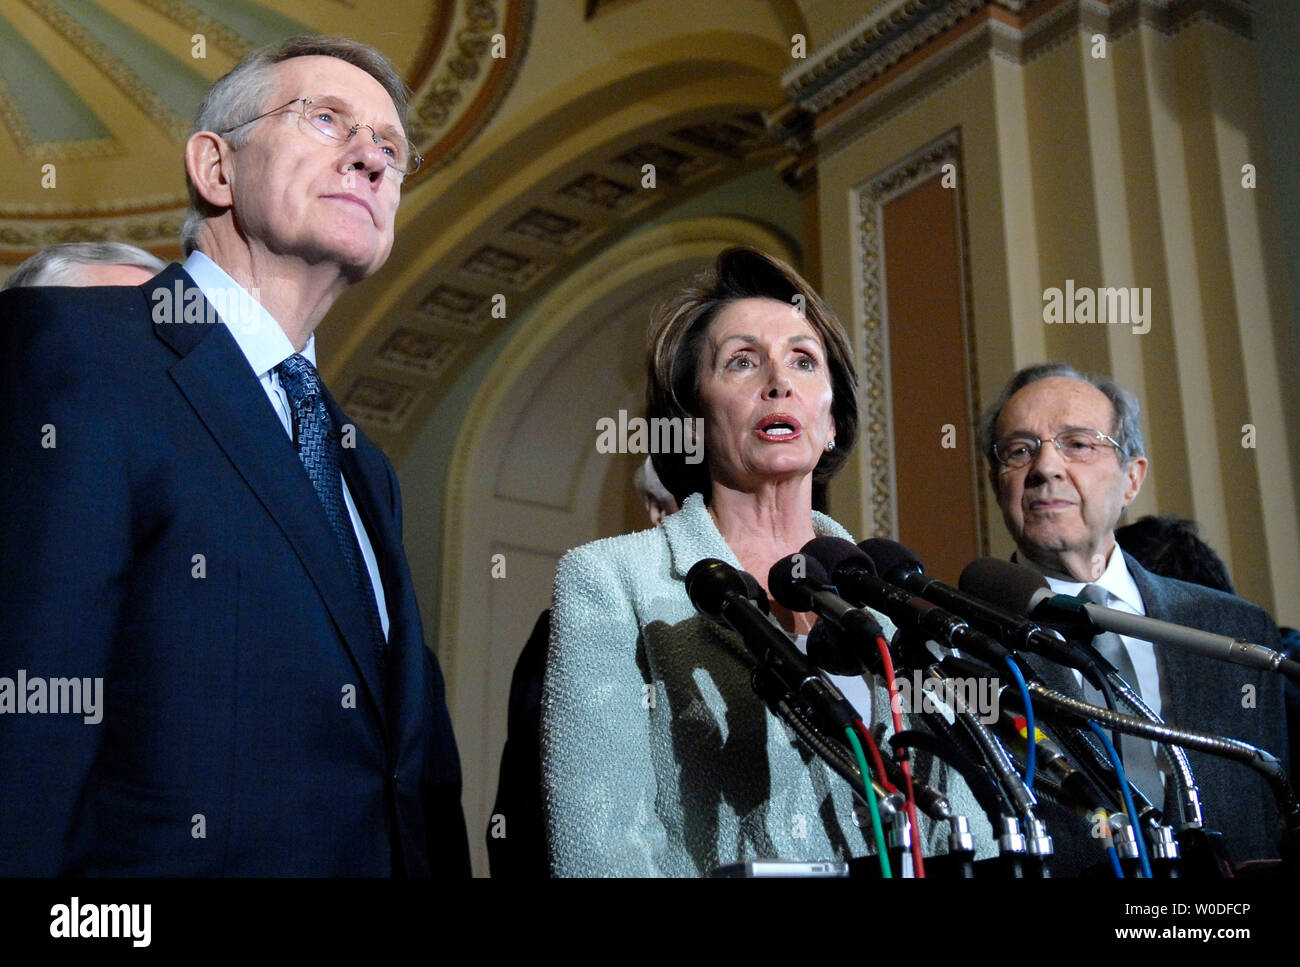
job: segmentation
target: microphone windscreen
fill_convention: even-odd
[[[813,597],[811,591],[803,582],[808,582],[821,587],[830,583],[829,575],[821,563],[811,555],[800,552],[788,556],[776,562],[769,571],[768,586],[774,599],[790,610],[796,612],[805,612],[813,610]]]
[[[876,651],[872,648],[864,649],[857,647],[829,621],[820,620],[813,627],[807,639],[807,656],[814,664],[833,675],[848,676],[859,676],[872,671],[864,660],[864,656],[874,656]]]
[[[714,618],[720,618],[726,592],[731,591],[748,597],[749,590],[739,571],[727,563],[718,559],[705,558],[693,565],[688,572],[685,582],[687,593],[693,605],[702,612]]]
[[[962,572],[958,585],[960,590],[1016,614],[1027,615],[1032,609],[1034,594],[1042,588],[1050,588],[1045,578],[1032,569],[1007,561],[986,557],[971,562]]]
[[[870,557],[874,564],[878,573],[887,577],[901,569],[903,573],[924,572],[923,566],[914,553],[900,543],[882,538],[872,538],[862,542],[858,545],[862,551]]]
[[[870,559],[857,547],[847,540],[831,536],[819,536],[804,545],[800,552],[820,562],[829,575],[833,575],[838,567],[846,561],[853,560],[875,573],[875,568]]]

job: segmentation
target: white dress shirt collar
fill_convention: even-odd
[[[283,329],[255,298],[209,257],[196,249],[182,266],[220,315],[259,379],[265,379],[276,366],[295,353],[293,346]],[[316,366],[313,333],[301,354]]]
[[[1112,598],[1121,601],[1126,607],[1122,609],[1138,615],[1145,615],[1145,609],[1140,592],[1127,566],[1122,550],[1115,544],[1106,567],[1101,576],[1093,582],[1081,582],[1045,568],[1027,558],[1022,558],[1017,551],[1013,556],[1013,560],[1038,572],[1046,578],[1054,593],[1078,596],[1088,583],[1102,587]],[[1108,599],[1107,606],[1114,606],[1114,602]]]

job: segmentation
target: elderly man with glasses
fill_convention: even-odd
[[[400,495],[392,465],[343,412],[317,374],[314,331],[343,289],[376,273],[390,254],[403,181],[422,160],[406,139],[406,86],[381,52],[345,39],[311,36],[255,52],[211,87],[184,150],[191,204],[182,239],[186,259],[136,288],[26,288],[0,292],[0,494],[5,504],[0,536],[0,713],[0,722],[0,875],[466,875],[469,869],[457,755],[437,661],[426,647],[402,542]]]
[[[1055,593],[1081,596],[1112,609],[1151,617],[1279,648],[1277,627],[1265,611],[1230,594],[1151,574],[1116,545],[1115,530],[1124,508],[1137,496],[1148,471],[1134,395],[1112,381],[1083,376],[1068,365],[1051,362],[1017,371],[981,420],[978,439],[989,462],[989,479],[1016,547],[1016,561],[1041,573]],[[1287,761],[1281,678],[1131,637],[1102,634],[1093,643],[1140,693],[1145,703],[1169,722],[1251,742]],[[1257,775],[1234,763],[1193,752],[1188,754],[1198,782],[1208,828],[1222,830],[1233,862],[1277,856],[1278,818],[1271,794]],[[1150,742],[1125,739],[1122,747],[1130,780],[1171,820],[1177,816]],[[1101,857],[1085,826],[1065,827],[1053,825],[1059,860],[1053,870],[1062,874]],[[1054,686],[1073,691],[1082,676],[1034,660],[1041,674]]]

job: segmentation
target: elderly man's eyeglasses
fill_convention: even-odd
[[[1112,448],[1122,455],[1123,449],[1115,439],[1099,431],[1090,429],[1065,430],[1050,440],[1067,462],[1088,463],[1095,461],[1101,453]],[[1006,469],[1021,469],[1032,463],[1037,457],[1044,442],[1035,436],[1010,436],[994,445],[994,453],[999,463]]]
[[[348,112],[323,99],[300,97],[269,111],[219,132],[223,136],[237,129],[274,114],[301,102],[301,109],[298,115],[299,126],[305,132],[314,131],[338,143],[347,143],[360,127],[369,128],[372,140],[386,157],[386,164],[401,176],[416,172],[423,160],[422,156],[413,150],[407,140],[399,135],[382,134],[369,124],[358,123]]]

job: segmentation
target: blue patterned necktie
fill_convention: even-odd
[[[360,596],[382,677],[385,641],[374,591],[343,496],[340,465],[341,447],[322,395],[319,377],[315,367],[301,354],[293,354],[275,368],[293,410],[298,454],[326,513],[341,550],[353,584]]]

